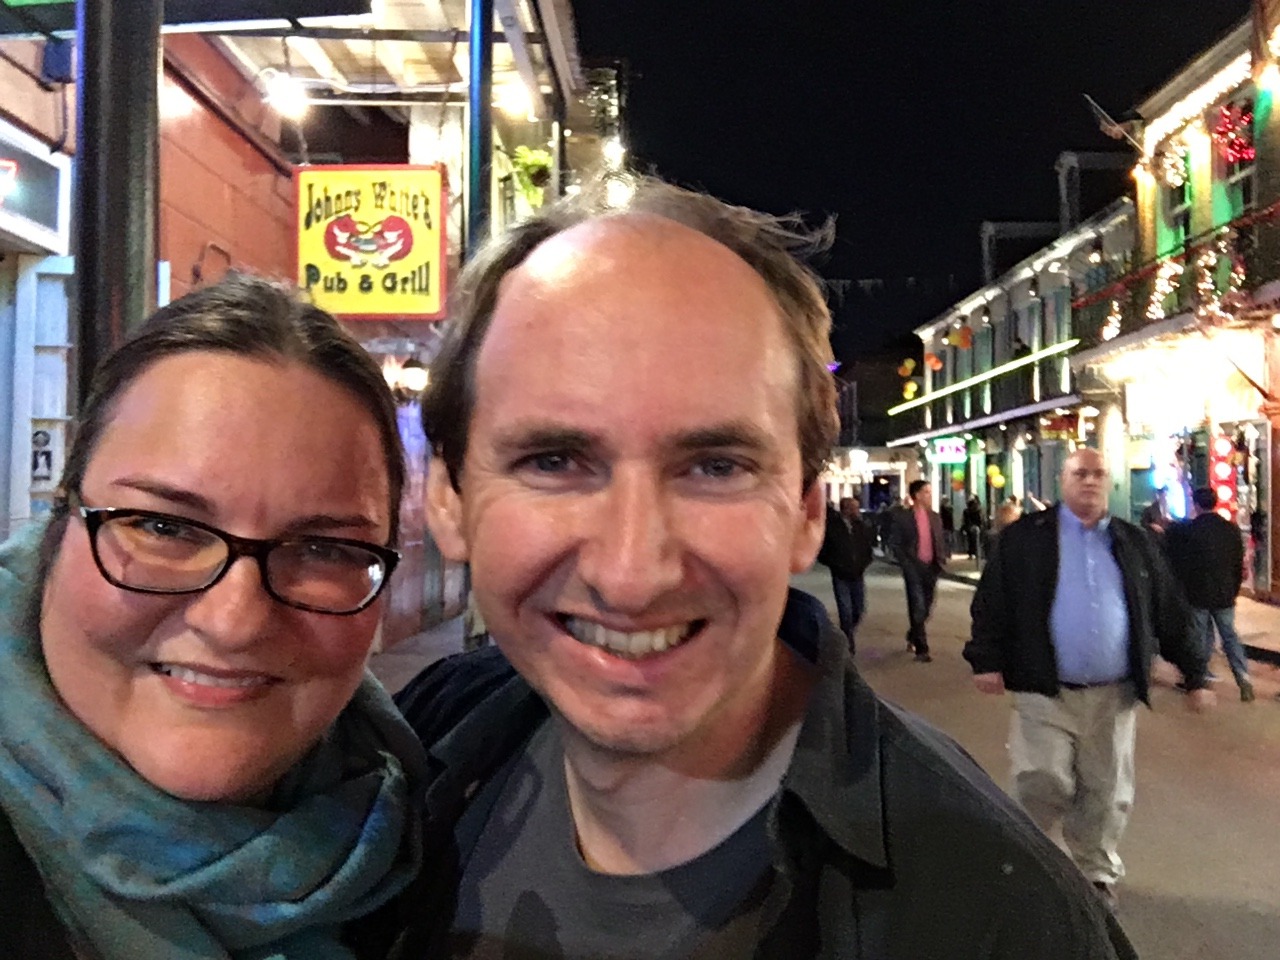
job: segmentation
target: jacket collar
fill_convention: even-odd
[[[821,830],[850,855],[881,869],[888,867],[882,781],[878,700],[847,659],[847,641],[831,624],[822,605],[814,596],[792,589],[779,631],[780,639],[814,664],[817,677],[791,764],[781,788],[798,799]]]

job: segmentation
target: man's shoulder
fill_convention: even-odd
[[[1054,537],[1057,527],[1057,507],[1022,515],[1000,533],[1000,545],[1002,549],[1016,548],[1031,542],[1046,542]]]
[[[1001,945],[995,956],[1130,956],[1122,934],[1110,930],[1104,907],[1076,869],[966,751],[951,738],[908,711],[886,703],[881,727],[885,822],[889,839],[888,852],[895,874],[895,887],[909,899],[927,899],[940,883],[954,883],[971,894],[959,908],[964,923],[980,916]],[[931,909],[937,916],[946,911],[936,901]]]
[[[518,685],[524,693],[527,689],[507,660],[495,646],[488,646],[475,651],[449,656],[428,666],[394,696],[396,704],[424,744],[429,746],[453,730],[480,705]]]

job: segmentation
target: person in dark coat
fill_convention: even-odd
[[[972,601],[972,634],[963,654],[973,668],[975,688],[987,694],[1013,693],[1014,720],[1010,743],[1014,795],[1046,833],[1061,823],[1064,841],[1078,867],[1112,905],[1125,870],[1117,851],[1133,803],[1136,703],[1148,703],[1152,662],[1158,652],[1182,671],[1191,709],[1207,709],[1215,699],[1207,686],[1205,654],[1190,632],[1186,607],[1155,539],[1134,525],[1107,514],[1108,472],[1099,451],[1083,448],[1071,453],[1063,467],[1061,504],[1021,519],[1002,532]]]
[[[1161,487],[1156,490],[1154,499],[1143,510],[1140,517],[1140,524],[1145,528],[1155,534],[1161,535],[1165,533],[1173,521],[1168,509],[1168,494],[1167,487]]]
[[[977,555],[979,541],[984,525],[984,520],[980,500],[975,496],[971,496],[967,502],[962,515],[962,525],[967,547],[968,554],[971,558]]]
[[[645,178],[627,178],[634,191],[623,201],[599,181],[522,221],[467,262],[450,332],[434,363],[422,410],[435,455],[426,482],[427,522],[444,557],[471,564],[471,586],[495,646],[439,661],[402,690],[398,702],[428,748],[433,781],[426,788],[426,896],[419,912],[427,949],[407,957],[627,957],[874,958],[878,960],[1129,960],[1135,953],[1093,892],[962,749],[881,699],[860,679],[846,642],[816,598],[790,588],[790,577],[813,565],[828,518],[821,474],[837,435],[827,306],[816,280],[789,254],[800,237],[778,220]]]
[[[1216,628],[1243,702],[1251,702],[1256,697],[1248,673],[1248,663],[1234,620],[1236,598],[1243,582],[1244,548],[1240,530],[1216,513],[1217,495],[1211,488],[1201,487],[1193,492],[1193,519],[1174,524],[1166,530],[1166,548],[1174,571],[1191,607],[1194,634],[1203,642],[1206,660],[1212,655]]]
[[[830,572],[840,628],[847,638],[850,652],[855,652],[855,630],[865,611],[865,589],[864,574],[872,559],[872,534],[859,515],[856,501],[852,498],[843,498],[838,510],[829,503],[827,507],[826,524],[823,543],[818,555],[817,562],[827,566]]]

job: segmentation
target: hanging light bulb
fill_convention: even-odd
[[[278,70],[272,70],[264,75],[265,95],[264,100],[280,115],[295,121],[301,120],[307,112],[309,104],[306,89],[299,79],[288,73]]]

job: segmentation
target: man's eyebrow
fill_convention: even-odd
[[[550,424],[522,424],[516,423],[497,432],[493,446],[500,454],[508,455],[537,450],[555,450],[582,451],[597,445],[600,440],[592,434],[582,430]]]
[[[677,450],[688,451],[728,448],[740,448],[752,450],[762,450],[770,445],[770,438],[757,428],[748,424],[736,423],[729,423],[697,429],[679,434],[674,440],[673,445]]]

